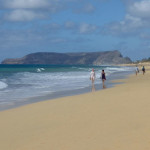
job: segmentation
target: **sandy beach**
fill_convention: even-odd
[[[116,81],[121,83],[112,88],[110,88],[95,92],[81,95],[66,97],[53,100],[40,102],[0,112],[0,149],[3,150],[149,150],[150,148],[150,77],[150,72],[146,72],[143,76],[141,72],[138,76],[132,75],[127,79]]]

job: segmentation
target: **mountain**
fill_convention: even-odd
[[[1,62],[3,64],[61,64],[72,65],[72,64],[76,65],[80,64],[93,65],[106,65],[119,64],[130,63],[132,62],[130,58],[126,57],[124,58],[119,51],[115,50],[115,51],[96,52],[90,52],[72,53],[59,53],[45,52],[41,52],[29,54],[21,58],[11,59],[6,59]]]

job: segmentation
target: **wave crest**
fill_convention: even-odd
[[[0,82],[0,89],[3,89],[7,87],[8,85],[5,83],[1,81]]]

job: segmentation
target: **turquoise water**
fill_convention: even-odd
[[[20,102],[28,100],[30,98],[41,96],[49,95],[49,99],[54,92],[63,92],[79,89],[83,89],[91,86],[91,82],[89,79],[90,73],[93,67],[95,69],[96,77],[95,84],[100,84],[101,82],[100,77],[102,68],[103,69],[104,69],[106,73],[107,79],[115,74],[120,74],[118,73],[132,71],[133,69],[129,67],[125,67],[105,66],[97,66],[75,65],[0,65],[0,106],[5,105],[12,105],[16,102]]]
[[[59,72],[72,71],[76,71],[89,70],[89,68],[93,68],[98,69],[107,67],[105,66],[95,66],[79,65],[2,65],[1,63],[0,68],[0,72],[1,74],[6,73],[10,73],[25,72],[38,72],[37,68],[38,69],[45,69],[40,71],[42,72]]]

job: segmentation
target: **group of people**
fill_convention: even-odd
[[[90,74],[90,79],[92,83],[92,91],[95,91],[94,80],[95,82],[96,75],[94,70],[93,68]],[[102,81],[103,85],[103,88],[106,88],[105,84],[106,76],[104,70],[102,70],[100,77]],[[138,67],[137,65],[135,71],[136,75],[140,72]],[[145,68],[143,65],[142,70],[144,76],[145,73]]]
[[[135,71],[136,75],[140,72],[138,67],[137,65]],[[144,76],[145,73],[145,67],[143,65],[142,70]]]
[[[96,76],[94,69],[93,68],[90,74],[90,79],[92,83],[92,91],[95,91],[94,83]],[[103,87],[104,88],[106,88],[105,85],[106,76],[104,71],[103,69],[100,77],[102,79]]]

